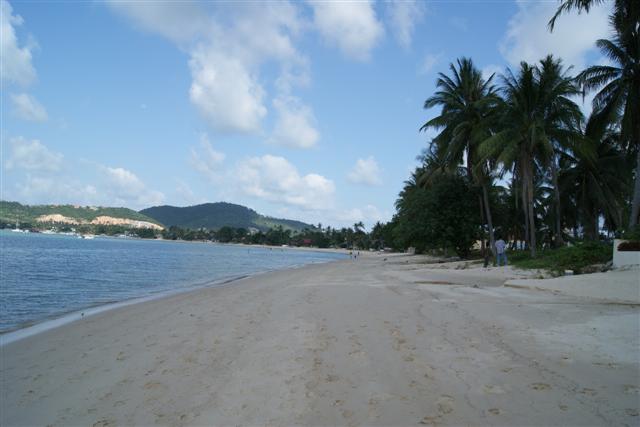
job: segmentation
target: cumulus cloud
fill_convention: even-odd
[[[21,136],[12,138],[9,141],[10,154],[8,159],[5,164],[6,170],[21,169],[28,171],[41,171],[54,172],[60,170],[63,159],[63,155],[50,150],[38,140],[28,140]]]
[[[485,80],[489,79],[492,75],[494,76],[492,82],[496,85],[499,81],[499,76],[505,72],[504,67],[499,65],[494,64],[490,64],[484,67],[483,67],[481,71],[482,75]]]
[[[284,158],[271,155],[250,158],[238,164],[235,176],[241,190],[247,195],[273,202],[280,202],[297,207],[308,209],[325,209],[332,206],[335,186],[332,181],[320,175],[313,173],[302,175],[298,172],[297,168]]]
[[[358,158],[354,166],[347,176],[347,177],[351,183],[361,184],[370,186],[381,185],[380,170],[377,162],[373,156],[370,156],[365,159]]]
[[[191,101],[211,124],[215,128],[223,131],[256,132],[260,129],[261,120],[266,115],[267,111],[263,101],[265,93],[261,86],[240,61],[209,48],[201,47],[193,52],[189,64],[193,80],[189,93]]]
[[[137,175],[130,171],[121,167],[114,167],[102,166],[101,170],[106,180],[106,189],[115,204],[132,205],[136,207],[143,207],[162,204],[165,198],[164,194],[158,191],[150,190],[147,187]]]
[[[386,3],[388,10],[392,31],[397,41],[404,49],[408,49],[411,45],[413,34],[417,23],[423,19],[425,11],[424,3],[410,0],[397,0]]]
[[[387,211],[383,212],[379,210],[376,206],[369,204],[361,208],[354,208],[336,212],[334,218],[344,224],[352,224],[361,221],[367,224],[372,224],[379,221],[387,221],[391,218],[391,214]]]
[[[50,176],[33,175],[28,174],[25,180],[16,184],[16,193],[10,196],[23,202],[30,203],[52,203],[59,204],[64,203],[90,205],[98,204],[101,202],[100,197],[100,192],[92,185],[84,185],[77,182]]]
[[[204,175],[211,181],[216,181],[220,175],[220,168],[225,158],[225,154],[214,149],[206,133],[200,136],[200,145],[199,149],[192,147],[190,151],[190,163],[196,170]]]
[[[138,28],[157,33],[173,41],[189,55],[189,66],[192,78],[189,95],[191,101],[213,129],[223,132],[260,133],[263,120],[268,112],[268,101],[261,72],[262,66],[267,62],[273,61],[281,67],[283,73],[277,78],[276,86],[281,92],[286,85],[287,91],[300,82],[306,80],[306,59],[296,50],[293,40],[305,25],[297,6],[287,1],[244,4],[240,2],[217,5],[194,3],[183,3],[111,2],[113,9],[131,19]]]
[[[301,103],[301,101],[295,97],[289,96],[282,96],[275,99],[273,103],[277,113],[278,117],[270,142],[279,145],[295,148],[310,148],[315,146],[320,136],[315,126],[316,120],[311,108]]]
[[[43,105],[38,102],[36,98],[26,93],[11,94],[11,100],[13,104],[14,112],[21,119],[29,121],[43,122],[48,120],[48,115],[46,110]]]
[[[314,1],[310,3],[314,13],[314,24],[316,28],[329,43],[337,45],[345,55],[355,60],[364,61],[368,60],[374,47],[382,38],[384,34],[384,27],[378,19],[372,2],[368,1],[348,2]]]
[[[26,86],[33,82],[36,78],[36,72],[32,62],[32,51],[35,47],[33,42],[28,42],[25,44],[20,45],[16,32],[16,28],[22,25],[24,21],[20,15],[14,15],[11,5],[6,0],[0,0],[0,47],[2,67],[1,79],[8,82]]]
[[[432,71],[434,67],[440,63],[443,57],[442,53],[437,54],[426,54],[419,68],[419,74],[426,74]]]
[[[553,33],[548,32],[547,23],[555,12],[558,6],[556,2],[540,2],[518,1],[518,11],[509,21],[507,31],[500,45],[500,51],[511,66],[515,66],[522,61],[533,63],[538,61],[548,54],[552,54],[563,59],[566,65],[574,65],[578,71],[584,68],[586,63],[586,55],[595,48],[594,42],[598,39],[608,37],[608,20],[609,8],[601,6],[592,8],[588,14],[580,14],[574,13],[563,15],[558,21]]]
[[[177,43],[186,43],[192,40],[207,29],[208,19],[205,11],[200,4],[193,1],[165,2],[126,1],[112,0],[106,0],[110,7],[131,19],[136,27],[144,31],[158,33]]]

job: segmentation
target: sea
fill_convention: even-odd
[[[33,325],[61,323],[52,319],[72,319],[83,311],[89,312],[202,287],[233,285],[233,280],[263,272],[292,268],[315,263],[322,263],[344,258],[343,254],[306,250],[298,250],[282,247],[256,247],[210,243],[150,240],[96,236],[92,239],[83,239],[76,236],[35,233],[21,233],[0,229],[0,339],[15,335],[16,331]]]

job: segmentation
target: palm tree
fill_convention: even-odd
[[[570,97],[579,95],[580,91],[574,80],[568,73],[571,68],[564,70],[561,59],[554,59],[552,55],[548,55],[545,59],[541,60],[536,72],[539,83],[541,96],[541,105],[544,109],[544,120],[547,125],[546,131],[553,144],[554,149],[551,157],[543,160],[549,166],[553,189],[554,231],[554,239],[556,246],[562,246],[564,243],[562,235],[561,210],[561,197],[558,182],[558,160],[560,153],[572,147],[579,136],[579,127],[583,117],[579,107],[575,102],[571,101]]]
[[[636,155],[635,182],[628,228],[633,228],[637,225],[640,212],[640,119],[640,48],[640,2],[636,0],[615,0],[610,22],[615,34],[612,40],[601,39],[595,43],[600,49],[615,65],[609,66],[591,66],[578,76],[585,90],[601,89],[594,100],[594,108],[606,111],[610,122],[620,122],[622,140],[630,145],[629,155],[633,156],[634,150]],[[605,2],[605,0],[564,0],[549,23],[549,27],[552,31],[556,20],[561,14],[573,10],[589,12],[590,8]]]
[[[635,0],[615,0],[613,4],[613,16],[617,15],[621,18],[619,27],[622,31],[622,34],[634,32],[634,27],[637,34],[637,27],[640,20],[640,4]],[[556,21],[562,14],[570,12],[574,10],[579,13],[583,12],[588,13],[592,7],[607,3],[608,0],[562,0],[560,5],[554,15],[547,24],[551,32],[554,30]]]
[[[538,67],[522,62],[516,76],[509,68],[504,79],[504,100],[500,131],[486,139],[480,146],[481,161],[488,158],[495,158],[504,170],[511,170],[522,187],[522,197],[526,231],[531,255],[536,256],[536,218],[534,206],[536,188],[534,179],[540,170],[556,153],[555,146],[569,137],[576,122],[580,117],[579,108],[567,98],[573,93],[572,86],[566,82],[568,78],[562,71],[561,63],[548,56]]]
[[[457,168],[466,156],[467,176],[481,189],[480,204],[481,216],[486,223],[489,231],[490,243],[493,252],[495,240],[492,217],[489,202],[489,190],[493,182],[489,160],[478,162],[477,150],[479,143],[491,135],[492,125],[497,117],[497,106],[500,100],[492,83],[493,75],[485,80],[470,58],[461,58],[456,61],[456,65],[450,64],[451,77],[441,72],[436,82],[437,92],[425,101],[424,108],[442,107],[440,114],[423,125],[420,130],[434,128],[441,131],[433,141],[436,155],[449,168]],[[482,243],[484,248],[484,237]]]
[[[605,66],[599,65],[590,67],[579,74],[578,78],[585,91],[600,89],[593,101],[593,108],[598,111],[611,123],[619,123],[621,140],[627,146],[629,155],[636,154],[635,182],[628,228],[634,228],[638,223],[638,217],[640,213],[640,118],[640,61],[640,23],[631,32],[624,26],[628,18],[626,14],[631,13],[631,9],[640,7],[636,2],[628,2],[637,4],[615,11],[611,18],[611,24],[615,30],[615,34],[612,40],[601,39],[596,42],[602,53],[608,57],[613,64]]]
[[[566,152],[562,162],[566,164],[561,173],[560,180],[564,193],[576,206],[579,220],[582,224],[586,236],[592,239],[597,239],[599,234],[599,220],[602,215],[606,218],[610,228],[615,229],[622,226],[622,214],[625,198],[630,187],[629,176],[630,169],[623,152],[618,145],[619,137],[616,131],[601,120],[597,113],[592,113],[585,127],[583,141],[571,154]]]

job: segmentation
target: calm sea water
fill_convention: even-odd
[[[266,271],[329,261],[344,258],[342,254],[289,250],[282,248],[251,248],[236,246],[96,237],[90,240],[69,236],[18,233],[0,230],[0,333],[89,307],[157,294],[216,284],[229,279]]]

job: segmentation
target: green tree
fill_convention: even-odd
[[[564,159],[565,164],[561,172],[560,181],[568,201],[573,204],[578,215],[577,219],[582,225],[586,236],[591,239],[597,239],[599,235],[599,219],[602,214],[606,218],[610,228],[615,229],[622,226],[622,215],[624,202],[630,186],[630,167],[622,151],[618,146],[619,136],[616,131],[599,119],[598,114],[592,114],[585,127],[583,142],[570,154],[565,154]]]
[[[541,159],[550,172],[551,182],[553,189],[553,219],[554,239],[556,246],[562,246],[564,243],[562,235],[562,221],[561,194],[558,182],[558,161],[560,154],[574,147],[576,141],[580,140],[580,125],[583,118],[580,108],[570,98],[579,95],[580,91],[574,80],[564,68],[560,59],[554,59],[552,55],[547,55],[540,63],[536,70],[541,96],[540,102],[543,112],[546,133],[553,147],[550,157]]]
[[[434,129],[442,130],[432,143],[436,145],[436,154],[447,168],[456,168],[462,164],[466,154],[467,174],[482,191],[479,201],[481,217],[485,218],[489,234],[491,247],[494,251],[494,230],[489,195],[490,189],[493,183],[489,158],[478,159],[478,145],[492,134],[492,126],[496,123],[498,107],[500,100],[492,83],[493,76],[485,80],[470,58],[461,58],[449,65],[451,76],[439,72],[436,84],[437,92],[425,101],[424,108],[442,107],[440,114],[424,124],[420,130]]]
[[[619,124],[622,140],[629,145],[628,153],[632,158],[635,152],[635,180],[629,220],[629,229],[633,229],[638,224],[640,212],[640,119],[640,48],[640,2],[636,0],[615,0],[613,4],[613,12],[610,17],[610,22],[614,35],[611,40],[601,39],[596,42],[602,53],[610,59],[613,65],[604,66],[600,65],[592,66],[583,71],[578,77],[585,90],[600,89],[593,101],[593,107],[598,111],[602,111],[609,122]],[[579,12],[589,12],[590,8],[606,2],[603,0],[563,0],[556,13],[549,22],[549,28],[553,30],[557,18],[564,13],[575,10]]]
[[[504,170],[511,170],[522,187],[522,196],[525,225],[525,234],[532,256],[536,256],[536,218],[534,207],[536,189],[534,179],[539,172],[538,168],[544,166],[549,160],[554,158],[556,151],[556,142],[565,139],[570,135],[580,115],[579,109],[575,103],[567,98],[574,93],[571,85],[558,85],[547,82],[544,63],[554,64],[554,60],[549,57],[542,61],[541,68],[522,62],[516,75],[509,69],[503,79],[504,104],[502,108],[500,131],[485,140],[480,146],[481,158],[495,158]],[[559,73],[561,81],[568,78],[563,74]],[[559,61],[556,66],[561,69]]]

